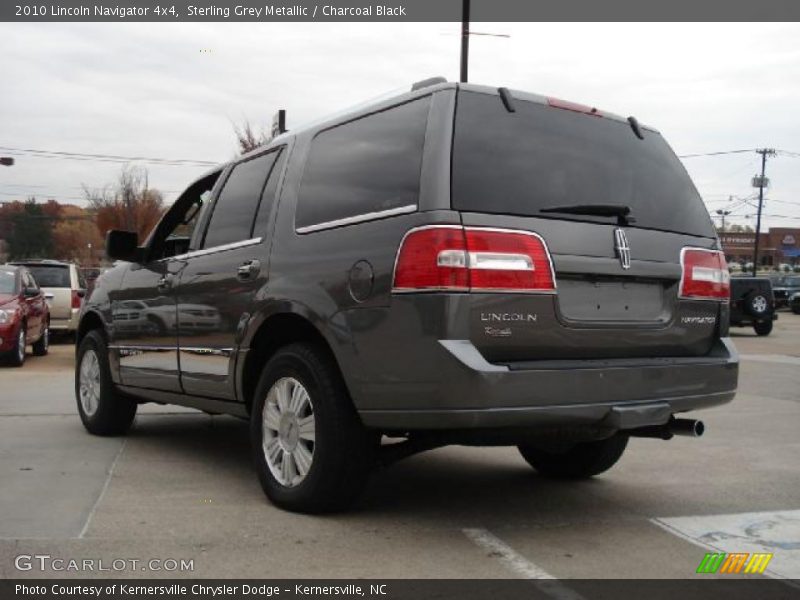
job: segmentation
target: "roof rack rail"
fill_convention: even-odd
[[[415,91],[420,89],[438,84],[447,82],[447,78],[440,76],[436,76],[421,80],[416,82],[412,84],[411,91]]]

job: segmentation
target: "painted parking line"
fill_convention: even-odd
[[[693,543],[716,552],[735,553],[772,553],[773,556],[764,574],[774,578],[794,580],[800,579],[800,510],[789,510],[730,514],[659,518],[651,519],[652,522],[666,530]],[[698,556],[698,564],[702,557]]]
[[[761,362],[765,362],[777,364],[800,365],[800,357],[790,356],[791,355],[769,354],[740,354],[740,359],[746,361]]]
[[[536,588],[543,593],[558,600],[584,600],[583,596],[570,589],[546,571],[517,552],[511,547],[486,529],[478,528],[468,528],[462,530],[465,535],[478,546],[487,551],[488,555],[497,559],[510,571],[523,578],[532,580]]]

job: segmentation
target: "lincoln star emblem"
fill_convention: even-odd
[[[618,228],[614,230],[615,245],[615,249],[621,265],[623,269],[629,269],[631,265],[631,259],[630,248],[626,234],[623,229]]]

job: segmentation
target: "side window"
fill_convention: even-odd
[[[33,278],[28,271],[22,272],[22,283],[23,287],[30,287],[38,289],[38,286]]]
[[[279,150],[276,154],[277,156],[268,178],[258,209],[252,235],[254,237],[258,237],[266,235],[270,216],[277,198],[278,184],[285,163],[286,151]]]
[[[318,134],[312,142],[299,192],[296,220],[298,231],[321,224],[383,211],[417,206],[422,157],[430,100],[428,96],[335,127]]]
[[[205,236],[203,247],[207,248],[250,239],[255,216],[265,183],[277,154],[273,152],[259,156],[236,165],[224,185],[215,203]]]
[[[79,269],[77,269],[77,274],[78,288],[81,289],[87,289],[87,285],[84,273]]]

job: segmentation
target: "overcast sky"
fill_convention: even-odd
[[[277,108],[287,108],[289,128],[434,74],[458,79],[459,23],[269,24],[264,23],[166,24],[111,23],[93,24],[4,24],[0,24],[0,146],[86,153],[225,161],[236,152],[231,123],[247,119],[266,127]],[[470,81],[552,95],[636,118],[659,129],[679,154],[771,147],[800,154],[800,24],[605,24],[494,23],[473,25],[473,31],[509,34],[511,38],[472,37]],[[114,181],[120,164],[18,156],[15,167],[0,167],[0,201],[32,195],[80,204],[82,183],[97,188]],[[684,160],[711,211],[725,207],[729,196],[744,198],[754,195],[750,180],[760,167],[755,153]],[[782,155],[768,161],[768,175],[772,181],[766,213],[794,218],[767,217],[766,226],[800,226],[800,157]],[[150,184],[165,191],[169,200],[205,168],[149,165]],[[735,222],[754,224],[753,209],[734,201]]]

